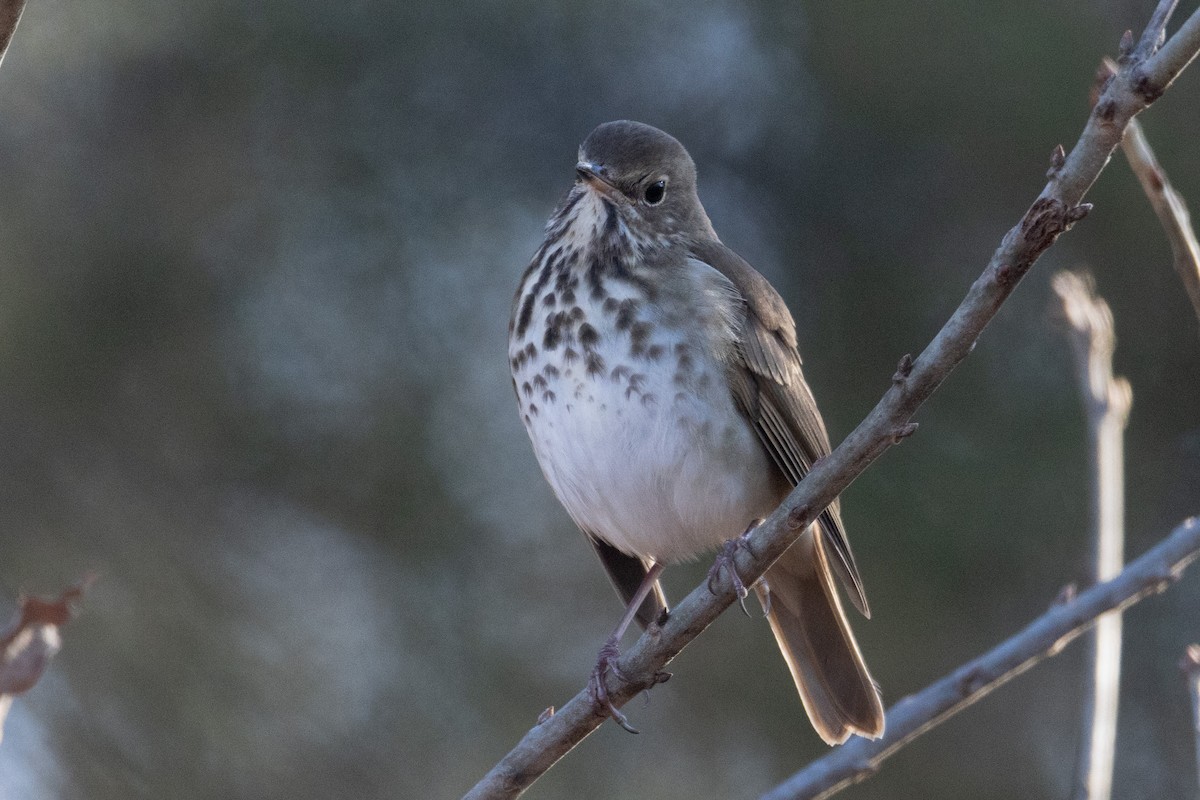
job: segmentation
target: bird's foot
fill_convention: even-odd
[[[749,549],[749,536],[762,520],[754,520],[740,536],[725,542],[708,573],[707,583],[711,593],[718,594],[714,583],[720,579],[720,574],[723,569],[728,572],[731,584],[737,596],[741,609],[746,615],[750,616],[745,604],[745,600],[749,593],[747,588],[736,571],[736,552],[743,547]]]
[[[628,732],[638,734],[638,730],[631,726],[626,717],[612,702],[607,689],[605,680],[606,674],[610,671],[620,679],[625,680],[616,663],[620,655],[618,636],[614,636],[609,638],[599,651],[596,664],[589,678],[588,685],[597,705],[608,713],[618,725]]]

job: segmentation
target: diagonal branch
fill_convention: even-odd
[[[1166,30],[1169,20],[1178,4],[1178,0],[1165,0],[1157,5],[1143,33],[1133,54],[1137,58],[1143,60],[1155,54],[1164,44],[1166,37]]]
[[[1171,184],[1151,148],[1140,123],[1136,119],[1131,121],[1121,145],[1125,156],[1160,221],[1172,249],[1174,267],[1183,283],[1196,314],[1200,319],[1200,243],[1197,239],[1184,198]],[[1098,80],[1115,73],[1117,66],[1106,60],[1098,73]]]
[[[1067,322],[1087,421],[1090,459],[1093,556],[1093,583],[1112,579],[1120,572],[1124,556],[1124,496],[1123,437],[1133,396],[1128,381],[1112,376],[1112,359],[1116,341],[1112,314],[1107,304],[1096,293],[1091,274],[1062,272],[1055,275],[1051,284],[1060,297]],[[1119,695],[1122,618],[1117,612],[1103,614],[1086,638],[1091,669],[1085,677],[1083,689],[1082,732],[1073,796],[1082,800],[1107,800],[1111,795]]]
[[[1093,586],[1067,603],[1056,605],[1013,637],[915,694],[900,700],[887,711],[888,731],[882,739],[874,741],[857,738],[811,764],[760,798],[760,800],[807,800],[825,798],[876,773],[882,761],[919,736],[975,702],[994,689],[1048,657],[1057,655],[1068,643],[1094,624],[1098,616],[1107,612],[1118,612],[1146,597],[1165,590],[1200,553],[1200,518],[1193,517],[1176,528],[1169,536],[1132,563],[1113,580]]]
[[[1148,104],[1158,98],[1197,55],[1194,45],[1200,37],[1200,14],[1194,12],[1171,38],[1167,40],[1157,52],[1140,57],[1135,52],[1133,61],[1144,66],[1136,71],[1135,87],[1141,93]],[[1156,19],[1165,7],[1168,18],[1177,0],[1161,0],[1155,12]],[[1161,31],[1165,30],[1165,17]]]
[[[7,49],[24,9],[25,0],[0,0],[0,64],[2,64]]]
[[[1200,319],[1200,248],[1185,200],[1171,184],[1159,163],[1138,120],[1134,119],[1130,123],[1121,144],[1125,157],[1160,221],[1172,250],[1174,267],[1182,282],[1196,314]],[[1096,74],[1097,90],[1115,75],[1118,65],[1107,58],[1101,62]]]
[[[1131,119],[1151,104],[1200,50],[1200,12],[1196,12],[1157,53],[1147,58],[1130,58],[1104,90],[1075,147],[1060,164],[1056,158],[1049,181],[1019,222],[1005,236],[984,271],[941,331],[915,360],[905,357],[878,405],[832,454],[819,462],[776,511],[755,532],[738,556],[738,570],[747,585],[755,581],[850,483],[890,447],[915,430],[910,418],[972,349],[977,338],[1040,255],[1065,231],[1085,216],[1089,207],[1079,203],[1109,160]],[[472,798],[515,798],[606,719],[585,687],[554,715],[540,722],[465,796]],[[711,594],[705,582],[685,597],[661,626],[652,626],[619,661],[619,674],[610,673],[606,684],[610,699],[617,707],[664,679],[663,668],[733,602],[735,596],[727,581],[718,595]]]
[[[1158,162],[1138,121],[1133,119],[1122,143],[1122,148],[1127,160],[1138,179],[1163,227],[1171,246],[1174,266],[1183,284],[1198,318],[1200,318],[1200,248],[1184,198],[1170,183]]]

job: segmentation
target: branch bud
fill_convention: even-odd
[[[1046,174],[1046,178],[1052,178],[1058,174],[1064,166],[1066,157],[1065,151],[1061,142],[1053,149],[1050,159],[1050,167]]]
[[[903,440],[911,436],[918,430],[919,424],[914,422],[908,422],[896,428],[893,432],[893,443],[898,444]]]
[[[1132,55],[1134,47],[1134,38],[1131,30],[1127,29],[1123,34],[1120,40],[1119,47],[1119,59],[1118,63],[1123,64],[1128,63]]]

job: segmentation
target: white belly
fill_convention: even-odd
[[[561,348],[527,359],[513,370],[521,411],[541,468],[562,504],[580,527],[627,553],[669,562],[696,556],[743,532],[752,519],[768,516],[781,497],[779,481],[749,422],[736,410],[720,364],[695,343],[682,341],[657,325],[644,341],[644,358],[631,358],[628,331],[617,330],[611,316],[585,304],[586,321],[597,329],[600,338],[592,352],[603,360],[604,368],[588,370],[583,359],[560,361]],[[525,341],[512,347],[514,355],[531,343],[540,348],[544,325],[533,325]],[[653,319],[653,312],[643,310],[643,318]]]

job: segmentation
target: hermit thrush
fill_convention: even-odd
[[[547,225],[545,239],[521,279],[510,324],[509,356],[520,412],[541,468],[556,495],[592,545],[627,606],[625,618],[601,651],[591,686],[619,723],[625,720],[607,699],[603,679],[624,629],[635,616],[644,627],[667,611],[658,579],[663,566],[714,549],[769,514],[830,448],[827,431],[802,372],[793,319],[779,295],[762,275],[720,242],[699,200],[694,162],[679,141],[652,126],[619,120],[596,127],[581,146],[574,184]],[[878,691],[866,668],[839,599],[834,575],[863,615],[870,615],[836,501],[766,573],[769,622],[815,730],[831,745],[854,733],[873,738],[882,734],[885,721]]]

